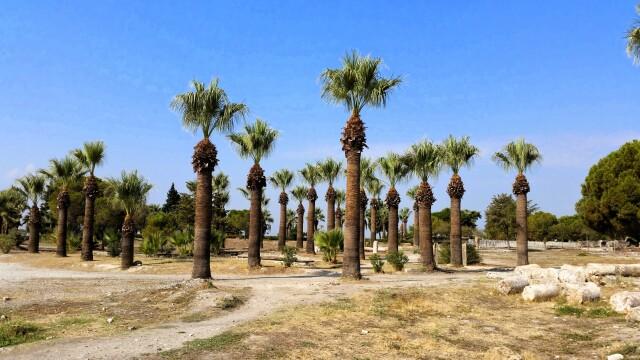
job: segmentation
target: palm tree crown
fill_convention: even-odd
[[[329,182],[329,186],[333,186],[333,184],[341,175],[343,168],[342,162],[337,161],[331,158],[327,158],[327,159],[318,163],[318,167],[322,180]]]
[[[126,215],[132,215],[146,204],[147,195],[153,186],[145,180],[140,174],[135,170],[131,172],[122,171],[120,178],[111,178],[107,180],[107,184],[113,194],[113,202],[117,207],[121,207],[125,211]]]
[[[459,171],[462,167],[470,165],[472,161],[479,153],[479,149],[470,143],[470,138],[466,136],[457,139],[451,135],[442,143],[443,155],[443,162],[450,167],[454,175],[458,175]]]
[[[95,168],[103,164],[105,157],[105,146],[104,142],[100,141],[96,141],[94,142],[85,142],[82,148],[73,150],[72,154],[81,165],[89,172],[90,176],[94,176]]]
[[[310,187],[314,187],[322,178],[320,170],[318,165],[307,163],[305,167],[299,171],[300,174],[304,180]]]
[[[412,172],[423,182],[428,182],[429,178],[436,176],[441,170],[443,159],[443,152],[441,147],[427,140],[425,140],[411,146],[405,157]]]
[[[384,107],[390,92],[401,83],[400,77],[383,78],[380,74],[380,68],[383,61],[379,58],[373,58],[369,56],[361,56],[357,51],[353,51],[342,58],[342,68],[334,69],[327,69],[321,74],[322,86],[322,97],[332,102],[343,104],[355,115],[359,115],[364,106],[368,105],[376,107]]]
[[[273,150],[275,146],[275,141],[279,135],[277,130],[273,129],[265,122],[259,119],[258,119],[252,124],[246,124],[244,127],[244,132],[231,134],[227,137],[235,144],[237,151],[242,158],[251,158],[254,162],[256,164],[260,163],[261,159],[269,155]]]
[[[406,193],[407,195],[410,199],[414,200],[416,199],[416,195],[419,187],[418,186],[414,186],[410,188],[409,188]]]
[[[31,201],[32,205],[33,206],[37,207],[39,201],[44,193],[46,181],[44,176],[40,175],[33,174],[29,174],[17,180],[18,185],[17,190],[28,200],[26,201]]]
[[[402,222],[407,222],[412,211],[408,208],[406,207],[399,209],[399,217]]]
[[[396,184],[406,178],[410,171],[410,169],[406,161],[403,157],[396,153],[390,152],[385,156],[378,159],[378,164],[380,168],[381,173],[385,176],[389,183],[390,188],[395,188]]]
[[[80,163],[71,157],[68,156],[62,159],[50,159],[50,168],[47,170],[40,170],[41,173],[52,181],[56,185],[63,189],[67,189],[73,182],[78,181],[81,177],[85,175],[85,171]]]
[[[270,183],[275,187],[280,189],[282,192],[286,192],[286,190],[292,183],[294,175],[290,170],[286,169],[282,169],[275,172],[269,179]]]
[[[383,189],[384,189],[384,185],[380,180],[376,178],[373,178],[365,184],[367,191],[373,199],[379,199],[380,196]]]
[[[209,139],[214,131],[225,132],[232,131],[237,120],[248,112],[247,105],[240,103],[230,103],[226,93],[218,84],[218,79],[213,79],[207,88],[204,83],[194,80],[192,82],[193,91],[177,95],[171,102],[171,108],[182,113],[182,121],[184,127],[194,132],[201,130],[204,138]]]
[[[633,26],[628,30],[626,35],[627,41],[626,49],[627,53],[633,60],[635,64],[640,64],[640,18],[634,21]],[[636,11],[639,16],[640,14],[640,3],[636,7]]]
[[[305,187],[301,186],[297,186],[291,190],[291,193],[295,199],[302,203],[302,201],[306,199],[307,190]]]
[[[522,174],[534,164],[541,161],[542,157],[539,151],[535,145],[526,142],[524,138],[520,138],[507,144],[501,152],[496,152],[493,156],[493,160],[506,170],[514,169],[520,174]]]

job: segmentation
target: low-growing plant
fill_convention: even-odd
[[[210,244],[210,250],[212,255],[220,255],[222,250],[224,246],[225,238],[226,237],[225,233],[216,229],[212,229]]]
[[[344,240],[343,234],[340,229],[335,229],[330,231],[321,231],[316,233],[314,237],[315,243],[320,249],[323,254],[323,260],[326,262],[337,263],[337,255],[342,244]]]
[[[74,232],[68,232],[67,241],[67,245],[68,251],[73,252],[80,250],[82,242],[82,240],[80,236]]]
[[[289,246],[285,246],[282,250],[283,260],[283,265],[286,267],[290,267],[297,261],[297,257],[296,256],[297,250],[295,247]]]
[[[438,245],[438,263],[443,264],[450,263],[450,255],[451,257],[450,248],[450,242],[445,242]],[[479,264],[482,260],[481,256],[475,246],[467,243],[466,245],[467,249],[467,265],[475,264]]]
[[[160,232],[155,232],[153,233],[147,234],[143,237],[143,241],[140,248],[143,253],[148,256],[158,256],[166,254],[169,252],[168,242],[168,238],[163,236]]]
[[[0,348],[23,343],[40,339],[42,336],[42,329],[34,324],[10,321],[0,323]]]
[[[378,254],[372,254],[369,258],[371,264],[375,273],[379,273],[382,272],[382,269],[385,263],[382,259]]]
[[[118,257],[121,252],[121,238],[115,230],[110,229],[105,231],[103,235],[103,239],[105,243],[107,252],[109,256],[114,257]]]
[[[14,229],[13,231],[11,231],[7,234],[0,234],[0,249],[4,254],[8,254],[15,245],[16,243],[15,239],[16,235],[16,233]]]
[[[405,265],[409,260],[407,256],[405,255],[403,251],[392,251],[387,254],[386,259],[393,267],[395,271],[402,271]]]
[[[193,245],[194,239],[193,234],[189,228],[184,230],[177,230],[169,237],[169,241],[172,246],[175,247],[181,257],[190,256],[193,254]]]
[[[467,263],[468,265],[475,264],[479,264],[482,260],[482,259],[477,249],[474,245],[470,244],[467,243]]]

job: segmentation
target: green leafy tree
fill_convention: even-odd
[[[170,189],[168,190],[166,200],[162,208],[162,211],[167,212],[171,212],[175,210],[179,204],[180,202],[180,196],[179,192],[175,189],[175,185],[176,184],[172,183]]]
[[[366,189],[370,196],[370,206],[369,219],[370,217],[369,225],[371,240],[372,244],[375,241],[380,223],[378,220],[379,216],[378,212],[382,203],[380,197],[382,192],[384,188],[384,184],[377,178],[374,178],[366,183]]]
[[[0,191],[0,234],[9,234],[10,231],[17,230],[18,226],[20,225],[21,215],[26,206],[26,197],[17,189],[12,187],[6,190]]]
[[[29,217],[29,238],[28,251],[31,253],[38,253],[41,227],[41,219],[39,206],[39,202],[43,199],[45,192],[45,187],[46,181],[44,177],[40,175],[31,174],[17,180],[18,190],[30,204]]]
[[[220,172],[213,176],[212,185],[213,211],[212,220],[213,227],[219,231],[224,233],[225,229],[227,212],[226,207],[230,199],[229,184],[230,184],[229,177],[222,172]]]
[[[288,200],[287,190],[292,184],[294,177],[294,173],[287,169],[282,169],[275,172],[269,179],[272,185],[280,190],[281,192],[279,196],[280,214],[278,240],[278,250],[282,251],[286,245],[287,213],[287,206],[289,199]]]
[[[562,216],[558,218],[557,224],[553,225],[550,230],[550,234],[553,239],[564,242],[597,239],[601,237],[598,233],[587,226],[579,215],[574,215],[570,216]]]
[[[541,211],[536,211],[538,212],[531,213],[528,218],[528,226],[529,236],[532,240],[537,241],[541,241],[545,242],[553,240],[552,227],[558,223],[556,216],[550,213]]]
[[[361,276],[360,272],[359,247],[360,193],[360,156],[366,145],[365,125],[361,119],[361,113],[365,106],[380,107],[385,107],[389,94],[402,82],[399,77],[384,78],[379,74],[382,63],[381,58],[363,57],[354,51],[342,58],[342,68],[327,69],[321,74],[322,84],[322,97],[332,102],[344,105],[349,112],[350,116],[343,130],[341,138],[342,148],[345,153],[347,173],[345,236],[343,276],[359,279]]]
[[[491,239],[504,240],[508,241],[514,238],[516,226],[516,203],[512,196],[505,193],[504,193],[493,196],[490,203],[485,211],[485,216],[486,222],[484,232],[485,232],[485,236]]]
[[[237,235],[241,233],[248,234],[249,230],[249,210],[230,210],[227,216],[227,223],[229,232]]]
[[[320,231],[315,234],[315,242],[323,253],[323,260],[327,262],[337,263],[337,256],[343,243],[344,239],[342,231],[338,229],[335,229],[330,231]]]

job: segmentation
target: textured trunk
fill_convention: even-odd
[[[341,229],[342,229],[342,210],[341,212],[339,208],[338,210],[337,208],[335,217],[336,221],[336,226]]]
[[[40,224],[40,215],[38,207],[35,205],[30,209],[29,232],[29,238],[28,251],[31,253],[38,253],[39,251]]]
[[[420,246],[420,228],[419,211],[419,206],[415,205],[417,206],[414,206],[414,219],[413,228],[414,226],[413,233],[413,245],[416,246]]]
[[[420,251],[422,263],[426,270],[431,271],[435,269],[434,256],[433,252],[432,231],[431,206],[425,204],[418,207],[419,219],[418,223],[420,240],[419,239],[420,247]]]
[[[306,253],[315,254],[314,234],[315,230],[315,200],[309,200],[308,204],[307,215],[307,232]]]
[[[336,228],[335,222],[336,218],[335,209],[335,191],[331,185],[330,185],[326,195],[327,205],[327,231],[330,231]]]
[[[208,170],[197,173],[197,182],[195,202],[195,231],[193,257],[193,261],[192,278],[208,279],[211,278],[210,261],[210,247],[212,214],[212,172]]]
[[[347,152],[347,175],[346,194],[345,209],[344,240],[343,271],[343,277],[350,277],[358,279],[361,277],[360,268],[359,245],[359,229],[360,209],[361,205],[360,198],[360,163],[361,155],[359,151],[352,151]]]
[[[516,214],[517,234],[516,238],[517,256],[517,266],[528,265],[528,250],[527,227],[527,197],[526,193],[517,194],[516,203]]]
[[[376,220],[377,212],[377,201],[375,205],[374,206],[373,202],[370,208],[371,209],[370,214],[370,231],[371,243],[373,244],[374,241],[376,241],[376,237],[377,219]]]
[[[278,246],[278,250],[282,250],[286,244],[286,234],[287,226],[286,228],[287,221],[286,217],[287,211],[287,202],[280,201],[280,218],[279,229]],[[283,193],[286,198],[287,194],[283,192],[280,196],[281,200],[283,199]]]
[[[83,223],[82,247],[81,254],[82,261],[93,261],[93,246],[94,224],[95,202],[98,192],[96,178],[90,175],[86,180],[84,189],[85,197],[85,203]]]
[[[360,207],[359,222],[359,255],[360,259],[364,260],[365,258],[365,223],[366,217],[365,213],[366,205],[362,204],[363,206]],[[362,199],[361,197],[361,201],[362,203]]]
[[[408,233],[407,226],[407,221],[405,220],[403,220],[402,225],[402,241],[403,241],[407,240],[407,231]]]
[[[60,257],[67,257],[67,221],[69,201],[69,195],[66,190],[62,190],[58,196],[57,201],[58,214],[57,229],[57,244],[56,255]]]
[[[304,216],[305,210],[302,204],[303,203],[300,203],[297,210],[297,214],[296,235],[296,247],[301,250],[304,246],[304,231],[303,233]]]
[[[261,230],[261,199],[262,187],[256,187],[250,191],[250,211],[248,255],[248,264],[250,268],[261,267],[260,248],[260,238],[259,234]]]
[[[125,270],[129,268],[133,265],[134,253],[134,247],[135,225],[131,216],[130,215],[126,215],[122,228],[121,253],[121,269]]]
[[[456,267],[462,266],[462,250],[461,227],[460,213],[461,203],[461,198],[451,198],[450,225],[451,225],[450,232],[450,264]]]
[[[398,252],[398,206],[389,206],[389,218],[388,241],[388,253],[394,252]]]

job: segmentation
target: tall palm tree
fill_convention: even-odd
[[[343,104],[350,113],[349,118],[342,132],[341,141],[347,162],[346,217],[344,236],[344,246],[343,277],[361,278],[360,270],[359,249],[360,188],[359,174],[361,153],[366,146],[365,126],[360,116],[364,106],[385,107],[390,92],[401,83],[400,77],[383,78],[380,73],[382,62],[381,58],[363,57],[354,51],[342,57],[342,68],[326,69],[322,74],[322,97],[335,103]]]
[[[518,266],[528,264],[527,214],[527,194],[531,189],[524,173],[528,169],[534,164],[541,161],[542,157],[539,151],[535,145],[528,143],[522,138],[506,144],[502,151],[494,153],[493,160],[507,171],[514,169],[517,173],[512,191],[516,197],[516,234],[517,262]]]
[[[368,200],[365,189],[368,183],[374,180],[377,180],[374,175],[377,164],[368,158],[362,158],[360,164],[360,202],[359,233],[359,255],[361,260],[365,260],[365,233],[366,215],[366,211]]]
[[[194,244],[192,278],[211,278],[210,261],[210,247],[212,216],[212,172],[218,163],[216,146],[209,140],[214,132],[221,132],[226,133],[232,131],[238,119],[244,116],[248,110],[246,104],[230,102],[225,91],[218,84],[218,80],[214,78],[208,86],[196,80],[192,82],[193,91],[177,95],[171,102],[171,107],[182,114],[182,126],[194,132],[202,131],[203,138],[194,148],[192,159],[192,166],[197,175],[197,184],[195,198]]]
[[[328,188],[324,199],[327,201],[327,231],[333,230],[335,227],[335,199],[336,193],[333,185],[342,173],[342,163],[331,158],[327,158],[326,160],[318,163],[320,173],[323,180],[328,182]]]
[[[54,188],[58,188],[57,203],[58,214],[57,223],[57,244],[56,255],[62,257],[67,257],[67,235],[68,209],[70,204],[69,187],[85,175],[82,165],[72,157],[68,156],[60,160],[56,159],[50,160],[50,169],[39,171],[49,179]]]
[[[300,170],[300,174],[308,186],[307,195],[308,204],[307,215],[307,242],[305,251],[311,254],[315,254],[314,236],[315,224],[315,202],[317,199],[317,193],[314,186],[321,180],[321,174],[317,164],[311,164],[307,163],[305,167]]]
[[[415,198],[417,206],[418,221],[414,223],[414,233],[417,229],[419,236],[419,241],[422,263],[426,270],[431,271],[435,269],[433,249],[431,210],[433,204],[436,200],[428,180],[438,175],[442,168],[443,160],[443,151],[441,147],[427,140],[425,140],[411,146],[406,156],[409,164],[414,175],[418,177],[421,181],[415,192]]]
[[[88,174],[86,178],[83,190],[85,197],[85,202],[83,222],[83,231],[81,257],[83,261],[93,261],[93,242],[94,228],[95,206],[95,201],[99,194],[98,182],[95,176],[95,168],[104,162],[105,154],[105,144],[101,141],[94,142],[85,142],[82,148],[74,150],[72,154],[84,168]]]
[[[380,180],[374,177],[366,183],[366,191],[370,194],[371,198],[370,203],[370,220],[369,224],[371,241],[372,243],[376,241],[377,229],[378,223],[377,225],[378,210],[381,204],[380,196],[384,186]]]
[[[385,201],[389,212],[388,239],[388,252],[398,252],[398,207],[401,200],[396,188],[397,183],[405,178],[409,174],[410,169],[404,158],[398,154],[392,152],[377,160],[382,175],[388,180],[389,188]]]
[[[122,171],[120,178],[108,178],[107,185],[110,191],[113,195],[112,201],[116,207],[124,210],[125,216],[121,230],[122,234],[121,245],[121,269],[125,270],[133,265],[134,253],[134,239],[136,231],[136,225],[134,219],[138,212],[145,207],[148,193],[153,186],[149,183],[135,170],[131,172]]]
[[[23,195],[27,201],[32,203],[29,212],[29,238],[28,251],[31,253],[39,253],[39,245],[41,218],[39,208],[39,201],[43,198],[45,191],[45,187],[46,181],[44,177],[40,175],[31,174],[17,180],[18,186],[17,188]]]
[[[298,186],[293,188],[291,192],[294,198],[299,202],[296,213],[297,214],[296,233],[296,247],[300,249],[304,248],[304,229],[303,229],[305,209],[303,205],[303,200],[306,199],[307,192],[308,190],[302,186]]]
[[[264,239],[264,234],[266,230],[267,218],[271,219],[270,218],[271,215],[268,209],[268,206],[270,202],[270,199],[266,197],[264,191],[260,194],[260,211],[259,222],[258,241],[260,244],[260,248],[264,247],[263,241]],[[246,188],[236,188],[243,196],[247,201],[251,202],[251,191]]]
[[[335,214],[336,228],[342,229],[343,225],[343,217],[344,213],[342,207],[345,201],[346,197],[345,191],[343,190],[336,190],[335,204],[336,208]]]
[[[626,36],[627,40],[627,44],[626,49],[627,53],[633,60],[635,64],[640,64],[640,19],[636,19],[631,28],[627,32]],[[640,3],[636,7],[636,11],[639,16],[640,14]]]
[[[249,239],[248,262],[249,268],[261,267],[260,251],[263,228],[264,219],[262,218],[261,202],[263,195],[263,189],[266,185],[266,180],[263,170],[260,165],[260,161],[271,153],[275,146],[275,142],[278,137],[278,132],[270,127],[267,123],[259,119],[252,124],[245,124],[243,133],[235,133],[228,136],[231,141],[235,146],[238,153],[242,158],[249,158],[253,160],[253,164],[247,177],[247,188],[250,192],[251,196],[249,231]]]
[[[479,149],[471,144],[468,136],[457,139],[451,135],[442,143],[444,163],[450,168],[453,174],[447,188],[447,192],[451,199],[450,214],[450,250],[451,254],[450,258],[450,262],[453,266],[458,267],[462,266],[461,214],[461,200],[465,192],[464,185],[460,176],[459,172],[462,167],[469,166],[474,158],[478,155]]]
[[[409,208],[406,207],[399,209],[399,219],[401,223],[401,240],[405,240],[407,233],[407,225],[409,218],[410,215],[412,211]]]
[[[294,176],[294,175],[289,169],[282,169],[275,172],[270,179],[271,184],[275,187],[281,190],[279,198],[280,210],[280,216],[278,240],[278,249],[282,250],[286,244],[287,216],[287,206],[288,200],[287,189],[291,186]]]
[[[413,202],[414,223],[413,236],[413,245],[419,247],[419,209],[418,205],[416,201],[416,194],[419,186],[415,186],[407,189],[407,195]]]

